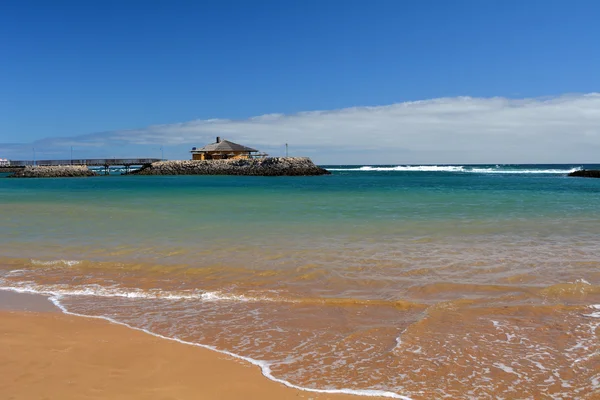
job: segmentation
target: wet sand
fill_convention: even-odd
[[[263,377],[259,369],[242,361],[204,349],[172,342],[104,321],[71,316],[55,312],[16,311],[0,310],[0,391],[2,398],[15,400],[56,399],[142,399],[146,400],[193,399],[358,399],[358,396],[318,394],[291,389]],[[0,306],[7,306],[10,294],[3,293]],[[40,300],[18,296],[27,303]]]
[[[59,312],[60,310],[43,295],[18,293],[0,290],[0,311],[23,311],[46,312]]]

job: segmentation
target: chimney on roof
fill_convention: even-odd
[[[216,138],[216,143],[220,143],[221,141],[221,139],[218,135]]]

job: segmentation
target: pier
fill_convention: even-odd
[[[108,176],[109,168],[114,166],[123,167],[125,168],[125,173],[128,174],[132,166],[142,166],[151,164],[163,160],[156,158],[128,158],[126,159],[114,158],[108,159],[79,159],[57,160],[44,160],[10,161],[10,165],[6,168],[23,168],[27,166],[64,166],[68,165],[79,166],[88,166],[103,167],[106,175]]]

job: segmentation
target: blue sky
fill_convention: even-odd
[[[189,148],[211,142],[217,134],[279,156],[286,141],[295,155],[311,155],[318,163],[565,162],[590,162],[600,152],[599,98],[592,94],[600,88],[600,55],[598,51],[600,2],[583,0],[473,1],[394,0],[200,1],[7,1],[0,2],[0,157],[27,159],[35,146],[38,158],[68,157],[71,145],[78,157],[159,156],[162,145],[168,158],[187,158]],[[562,141],[575,141],[572,149],[559,146]],[[536,149],[543,149],[543,154],[531,154]]]

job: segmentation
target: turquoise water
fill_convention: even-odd
[[[491,398],[500,393],[521,393],[523,398],[570,398],[596,393],[600,388],[600,364],[595,305],[600,304],[600,207],[600,179],[570,178],[566,173],[582,167],[600,169],[600,165],[482,165],[474,166],[327,166],[333,175],[316,177],[122,176],[62,179],[0,179],[0,286],[12,290],[40,292],[53,296],[68,312],[106,317],[153,333],[210,346],[254,360],[268,377],[311,389],[342,389],[359,393],[429,398],[447,395],[457,398]],[[479,354],[448,353],[449,348],[467,349],[475,345],[481,349]],[[443,358],[436,367],[430,360]],[[461,368],[467,359],[471,369]]]
[[[530,221],[559,230],[577,229],[584,233],[590,227],[586,220],[598,218],[596,203],[600,181],[565,177],[565,173],[518,174],[443,172],[358,171],[349,167],[343,171],[334,171],[334,176],[289,178],[233,177],[226,176],[104,177],[90,179],[0,180],[0,194],[3,206],[1,240],[5,242],[41,241],[55,244],[112,246],[119,244],[136,246],[159,245],[191,246],[199,240],[211,242],[233,237],[251,242],[283,235],[363,236],[367,234],[385,235],[441,235],[448,231],[474,234],[510,231],[513,224],[521,224],[520,229],[538,231],[538,226],[520,222]],[[579,166],[524,166],[520,171],[551,170],[566,171]],[[497,225],[498,220],[508,222],[509,226]],[[574,227],[573,219],[583,225]],[[19,213],[9,211],[13,206]]]
[[[600,180],[567,178],[564,173],[515,174],[451,172],[358,171],[352,168],[336,167],[333,176],[288,178],[181,176],[147,177],[127,176],[101,177],[90,179],[0,180],[2,207],[0,241],[14,248],[8,254],[19,257],[26,246],[26,254],[31,257],[56,255],[97,260],[109,260],[117,248],[119,262],[128,257],[171,263],[193,262],[199,252],[212,251],[227,258],[227,245],[242,251],[259,246],[291,248],[320,248],[330,242],[337,246],[350,243],[362,247],[364,242],[433,237],[451,241],[456,235],[469,236],[476,240],[483,235],[547,236],[567,239],[596,234],[600,212],[596,206]],[[512,166],[508,171],[566,171],[576,166],[524,166],[520,170]]]

